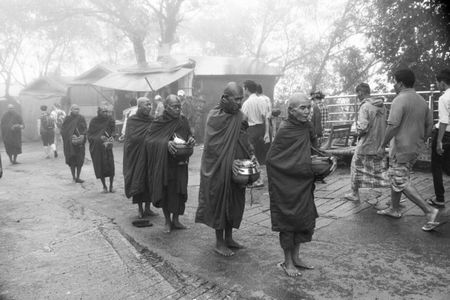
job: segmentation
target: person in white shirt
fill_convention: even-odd
[[[153,108],[154,116],[156,118],[162,115],[164,111],[163,99],[162,98],[160,95],[156,95],[154,98],[154,104],[153,102],[154,110]]]
[[[122,141],[124,140],[126,130],[126,126],[128,118],[136,114],[138,108],[137,105],[137,100],[138,99],[134,98],[130,100],[130,107],[124,110],[123,113],[123,117],[124,119],[120,137],[119,140]]]
[[[266,118],[268,122],[269,126],[269,133],[270,143],[273,140],[275,131],[274,132],[274,127],[272,121],[272,103],[270,98],[264,94],[263,95],[263,90],[261,84],[257,84],[257,93],[256,91],[257,96],[261,98],[264,102],[266,105],[267,112],[266,113]],[[266,143],[266,147],[267,145],[269,143]]]
[[[246,115],[249,126],[247,131],[249,136],[250,142],[253,146],[255,150],[255,155],[260,165],[264,165],[267,151],[266,143],[270,143],[269,127],[268,109],[266,101],[257,96],[257,84],[253,81],[247,79],[244,83],[244,93],[247,98],[242,107],[242,112]],[[253,185],[253,187],[264,187],[262,175]]]
[[[446,69],[439,72],[436,76],[437,86],[443,93],[439,98],[438,106],[439,120],[433,129],[432,138],[431,161],[431,170],[433,177],[433,181],[435,194],[435,198],[427,199],[427,202],[437,208],[445,208],[445,200],[444,195],[445,191],[443,183],[443,171],[448,175],[450,175],[450,97],[450,69]]]

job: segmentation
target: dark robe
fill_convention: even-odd
[[[115,122],[112,117],[109,116],[105,117],[101,116],[97,116],[92,119],[90,123],[88,128],[87,135],[89,143],[89,148],[92,160],[96,178],[111,177],[115,175],[114,159],[113,154],[112,148],[105,147],[101,138],[102,136],[106,137],[110,137],[114,135],[115,131]]]
[[[314,131],[310,122],[301,122],[290,116],[287,120],[283,121],[271,146],[267,158],[267,169],[269,189],[272,231],[286,232],[304,233],[308,236],[306,241],[310,241],[315,227],[315,220],[318,216],[314,200],[314,177],[311,165],[311,145],[314,140]]]
[[[138,111],[136,114],[127,119],[123,155],[123,169],[125,193],[128,198],[133,197],[133,203],[151,202],[147,191],[144,187],[144,180],[140,180],[146,176],[146,163],[145,156],[140,154],[146,149],[143,148],[145,136],[153,120],[153,117],[145,115]],[[142,186],[136,186],[139,182]],[[134,179],[133,175],[137,177]]]
[[[242,127],[244,114],[240,111],[235,114],[227,113],[218,106],[210,111],[207,119],[205,136],[204,151],[202,156],[199,198],[199,202],[196,214],[195,222],[205,224],[217,230],[225,229],[226,225],[235,228],[239,228],[243,215],[245,204],[245,188],[232,182],[232,164],[235,159],[246,159],[250,158],[250,147],[248,141],[248,137],[245,131]]]
[[[5,146],[5,150],[8,155],[17,155],[22,153],[22,143],[21,138],[22,132],[20,128],[16,128],[12,129],[13,125],[23,125],[23,121],[21,116],[17,112],[13,111],[7,111],[3,116],[1,120],[1,129],[2,137]]]
[[[86,139],[82,144],[78,145],[72,145],[72,136],[74,135],[78,136],[86,134],[87,126],[85,118],[81,115],[70,114],[65,118],[63,122],[60,130],[63,142],[63,148],[65,157],[65,161],[67,165],[72,166],[79,167],[83,166],[85,158],[85,145]]]
[[[175,132],[178,137],[187,141],[192,134],[187,119],[182,115],[178,118],[174,118],[164,111],[163,115],[155,119],[151,125],[145,139],[145,154],[147,161],[147,177],[146,184],[152,202],[155,207],[160,207],[167,208],[170,213],[182,215],[185,209],[185,203],[187,200],[188,166],[187,162],[178,162],[168,151],[168,142],[173,139]]]

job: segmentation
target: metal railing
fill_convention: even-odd
[[[360,103],[355,94],[351,95],[331,96],[325,97],[324,101],[328,108],[329,117],[327,122],[329,126],[343,124],[354,123],[357,118]],[[433,112],[433,119],[437,121],[437,107],[438,97],[435,95],[441,95],[439,91],[434,90],[433,87],[428,91],[417,91],[417,93],[423,96],[428,103],[429,107]],[[370,95],[373,97],[380,96],[387,98],[385,104],[389,111],[389,109],[393,99],[397,95],[394,93],[375,93]]]

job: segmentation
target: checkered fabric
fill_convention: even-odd
[[[327,107],[323,102],[319,102],[318,105],[321,115],[321,121],[322,129],[329,128],[329,124],[327,122],[329,118],[328,108]]]
[[[387,172],[387,163],[386,158],[380,158],[375,155],[358,155],[354,154],[351,163],[351,186],[353,191],[359,188],[372,188],[389,187],[390,184]]]
[[[410,183],[410,173],[417,159],[413,159],[405,163],[399,163],[393,158],[390,162],[388,173],[392,189],[396,192],[402,192]]]

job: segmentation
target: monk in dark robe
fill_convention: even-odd
[[[153,216],[158,215],[150,209],[151,200],[147,189],[144,188],[144,181],[142,180],[145,176],[146,168],[146,162],[140,160],[141,154],[145,149],[143,147],[146,133],[150,126],[154,118],[150,115],[152,105],[151,101],[146,97],[141,97],[137,99],[137,113],[127,119],[127,125],[125,133],[123,157],[123,169],[125,193],[128,198],[132,197],[133,204],[138,204],[138,214],[139,218],[143,218],[147,216]],[[145,211],[143,208],[143,203],[145,203]],[[137,178],[133,178],[134,174]],[[137,184],[141,182],[140,186]]]
[[[289,277],[302,275],[297,268],[309,269],[313,268],[302,261],[299,256],[300,244],[311,241],[315,226],[315,221],[318,215],[314,201],[314,175],[312,171],[311,156],[311,146],[316,144],[316,137],[311,122],[307,121],[311,108],[311,102],[305,94],[293,94],[288,100],[288,119],[282,122],[267,155],[267,168],[269,188],[272,230],[279,232],[281,248],[284,252],[285,260],[280,265]]]
[[[64,154],[66,163],[70,168],[73,180],[76,183],[82,183],[85,181],[79,178],[85,158],[85,149],[87,125],[85,118],[80,113],[79,105],[73,104],[70,109],[70,113],[64,120],[61,126],[60,131],[62,137]],[[81,139],[79,143],[74,144],[72,141],[73,135]]]
[[[114,160],[112,148],[112,144],[115,133],[115,121],[110,115],[107,105],[103,105],[98,108],[97,115],[90,122],[87,133],[87,137],[89,142],[89,148],[92,160],[96,178],[101,179],[104,194],[108,192],[108,188],[105,182],[105,178],[109,176],[109,192],[114,192],[113,187],[113,183],[115,172]]]
[[[146,182],[150,197],[154,206],[162,208],[165,218],[165,224],[164,231],[169,234],[172,229],[187,229],[179,220],[179,216],[184,214],[187,197],[188,171],[188,157],[179,157],[176,155],[177,151],[174,139],[183,140],[186,144],[191,145],[195,144],[188,121],[181,113],[181,103],[179,99],[176,95],[171,94],[164,100],[164,110],[163,115],[155,119],[151,125],[145,140],[145,151],[147,162],[147,178]]]
[[[3,116],[1,120],[1,126],[2,138],[4,142],[5,150],[9,157],[11,164],[17,164],[17,156],[22,153],[22,142],[21,137],[24,126],[22,118],[16,111],[14,105],[10,104],[8,106],[8,110]]]
[[[253,154],[247,137],[244,115],[240,110],[243,97],[243,88],[234,82],[229,82],[225,89],[219,105],[210,111],[207,117],[204,148],[201,164],[201,172],[199,198],[199,203],[196,215],[195,222],[205,224],[214,229],[216,234],[216,243],[215,252],[224,256],[231,256],[235,254],[232,249],[244,248],[232,238],[232,228],[240,228],[245,205],[245,186],[237,184],[232,181],[232,172],[236,170],[235,159],[256,159]]]

